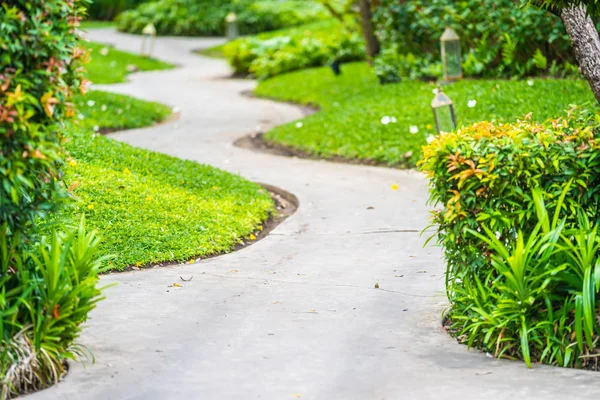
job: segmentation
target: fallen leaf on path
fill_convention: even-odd
[[[171,285],[167,287],[181,287],[183,286],[177,283],[174,283]]]
[[[391,189],[395,191],[397,191],[399,188],[400,187],[396,184],[392,184]]]
[[[374,287],[375,289],[379,289],[379,285],[377,282]]]
[[[181,280],[185,282],[188,282],[192,280],[193,279],[193,275],[191,276],[189,277],[191,278],[185,279],[181,276],[180,277]]]

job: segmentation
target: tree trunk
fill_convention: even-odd
[[[371,4],[370,0],[359,0],[360,11],[363,34],[366,42],[367,56],[368,54],[369,59],[373,59],[380,51],[380,45],[378,40],[375,35],[375,31],[374,26],[372,20],[371,8]]]
[[[560,14],[571,40],[574,51],[582,73],[587,80],[598,102],[600,102],[600,37],[593,21],[588,15],[584,6],[563,9]]]

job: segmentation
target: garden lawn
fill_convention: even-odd
[[[76,200],[73,209],[64,210],[64,216],[69,224],[77,223],[80,215],[85,214],[88,227],[98,229],[103,237],[101,254],[115,256],[110,262],[113,270],[122,270],[129,266],[142,266],[171,261],[183,261],[230,251],[236,244],[260,230],[261,225],[274,211],[274,204],[267,191],[247,180],[212,167],[129,146],[92,132],[93,127],[137,127],[163,119],[168,113],[167,107],[110,93],[92,92],[77,100],[79,116],[77,125],[70,126],[65,134],[68,140],[66,147],[71,157],[64,168],[66,184]]]
[[[80,24],[80,28],[83,30],[95,29],[108,28],[114,28],[116,27],[116,23],[112,21],[90,20],[88,21],[82,21]]]
[[[97,132],[101,128],[105,131],[114,131],[118,130],[145,127],[164,120],[171,115],[171,109],[163,104],[152,102],[142,101],[128,96],[106,92],[93,90],[84,95],[79,95],[74,98],[74,103],[78,111],[76,118],[76,124],[90,128]]]
[[[406,167],[414,167],[421,156],[421,148],[435,131],[432,111],[430,105],[435,87],[433,83],[406,80],[398,84],[380,86],[372,69],[365,63],[343,64],[341,76],[335,77],[330,69],[322,67],[290,73],[261,82],[255,92],[259,96],[319,106],[321,111],[305,118],[300,123],[294,122],[273,129],[264,136],[266,140],[283,145],[324,158],[338,157],[373,161],[384,164]],[[532,79],[519,81],[493,80],[465,80],[443,87],[445,91],[454,102],[459,126],[482,120],[512,121],[531,112],[534,120],[543,120],[561,115],[572,104],[596,106],[588,84],[581,80]]]
[[[96,84],[105,84],[120,83],[125,81],[128,74],[134,71],[145,71],[162,70],[174,68],[174,66],[165,62],[150,58],[117,50],[109,46],[97,43],[90,42],[85,45],[91,52],[92,60],[86,67],[88,71],[88,79]]]

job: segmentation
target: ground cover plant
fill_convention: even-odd
[[[434,84],[418,81],[406,81],[393,85],[379,85],[373,70],[365,63],[342,65],[342,75],[336,78],[328,68],[318,68],[290,73],[261,82],[256,91],[257,95],[288,101],[319,106],[321,110],[305,119],[275,128],[265,135],[266,140],[322,157],[341,157],[351,159],[370,160],[385,164],[406,167],[414,167],[421,156],[421,148],[435,132],[430,104],[433,97]],[[519,81],[491,80],[466,80],[444,87],[445,92],[454,100],[459,124],[467,124],[482,120],[512,121],[531,112],[534,120],[541,121],[558,114],[569,108],[569,104],[582,104],[594,100],[586,82],[581,80],[532,79]]]
[[[595,314],[600,300],[596,295],[600,289],[598,211],[600,200],[598,142],[600,135],[600,119],[597,113],[575,108],[561,117],[538,123],[527,118],[512,124],[481,122],[457,131],[439,136],[425,148],[421,168],[430,176],[431,201],[439,206],[433,220],[447,263],[447,291],[452,307],[447,316],[447,327],[460,341],[502,357],[523,359],[528,365],[538,362],[567,367],[599,368],[596,359],[600,328]]]
[[[225,34],[225,17],[230,11],[237,14],[237,22],[240,34],[250,34],[289,27],[328,18],[330,13],[317,1],[303,0],[287,0],[283,1],[265,0],[256,1],[246,0],[160,0],[143,4],[135,9],[124,12],[118,18],[118,30],[139,34],[148,23],[153,23],[160,35],[210,36],[212,35],[221,36]]]
[[[238,39],[224,46],[222,51],[225,57],[231,65],[236,74],[252,76],[263,79],[291,71],[338,62],[346,62],[360,60],[365,58],[364,41],[353,22],[343,23],[334,19],[305,25],[297,27]]]
[[[85,44],[90,53],[92,61],[87,67],[89,80],[97,84],[108,84],[124,82],[129,73],[139,71],[146,71],[163,70],[175,67],[171,64],[158,60],[126,52],[115,49],[109,46],[97,43],[90,42]]]
[[[4,32],[1,36],[0,79],[0,215],[0,324],[0,400],[42,388],[57,381],[66,372],[65,360],[74,358],[82,352],[76,341],[82,324],[101,297],[96,285],[104,263],[97,253],[98,238],[92,232],[88,234],[82,221],[75,230],[62,230],[56,226],[46,227],[47,237],[38,229],[42,221],[67,198],[61,183],[63,156],[61,125],[63,121],[74,114],[71,98],[75,92],[86,91],[88,83],[82,75],[85,52],[79,45],[75,28],[84,12],[85,1],[46,1],[29,0],[6,3],[0,10],[0,21]]]
[[[497,78],[543,75],[557,76],[576,73],[575,58],[570,48],[570,41],[564,25],[559,17],[533,5],[521,7],[512,0],[479,0],[459,1],[445,0],[400,2],[393,0],[382,0],[375,8],[376,31],[385,51],[379,63],[393,69],[395,60],[390,53],[413,57],[437,71],[440,58],[439,39],[447,26],[452,26],[462,39],[463,69],[466,76]]]

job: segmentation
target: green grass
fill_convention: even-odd
[[[82,126],[95,130],[102,128],[112,130],[128,129],[149,126],[166,119],[171,113],[171,108],[159,103],[142,101],[128,96],[93,90],[84,95],[75,96],[74,103],[78,111],[76,115],[76,123]]]
[[[88,71],[88,79],[97,84],[108,84],[124,82],[128,74],[134,70],[144,71],[163,70],[175,67],[171,64],[158,60],[138,55],[117,50],[111,47],[102,44],[90,42],[85,45],[91,50],[92,61],[86,66]]]
[[[88,226],[99,230],[103,237],[101,253],[116,256],[111,262],[112,269],[121,270],[129,266],[143,266],[172,261],[183,261],[230,251],[237,243],[255,233],[274,210],[274,204],[268,193],[258,185],[235,175],[204,165],[133,147],[92,132],[93,127],[138,127],[164,118],[168,113],[167,107],[119,95],[94,91],[76,100],[82,118],[76,118],[78,125],[68,128],[66,149],[71,157],[64,168],[65,182],[76,201],[72,209],[65,210],[64,217],[72,224],[77,223],[80,215],[85,213]],[[107,105],[106,110],[102,112],[102,105]],[[93,105],[87,105],[90,100],[94,101]]]
[[[376,161],[384,164],[414,167],[419,158],[427,137],[434,133],[432,110],[430,106],[435,86],[430,83],[406,81],[393,85],[380,86],[373,72],[365,62],[342,65],[343,74],[336,78],[328,68],[319,68],[300,71],[280,76],[261,82],[256,91],[256,95],[305,104],[319,105],[321,111],[302,120],[302,125],[293,122],[276,128],[268,132],[265,137],[269,141],[278,143],[322,157],[338,157]],[[532,111],[534,120],[542,120],[560,115],[572,104],[581,104],[595,101],[587,83],[581,80],[536,79],[531,81],[475,80],[464,80],[443,88],[455,103],[459,125],[484,120],[512,121]],[[384,116],[395,117],[397,122],[384,125],[381,121]],[[477,105],[472,108],[468,107],[469,100],[477,100]],[[418,133],[410,133],[411,126],[418,129]]]
[[[116,27],[116,23],[112,21],[82,21],[81,24],[80,28],[84,30],[96,29],[103,28],[111,28]]]
[[[225,58],[224,49],[227,43],[215,46],[214,46],[196,51],[196,53],[204,56],[216,58]]]

